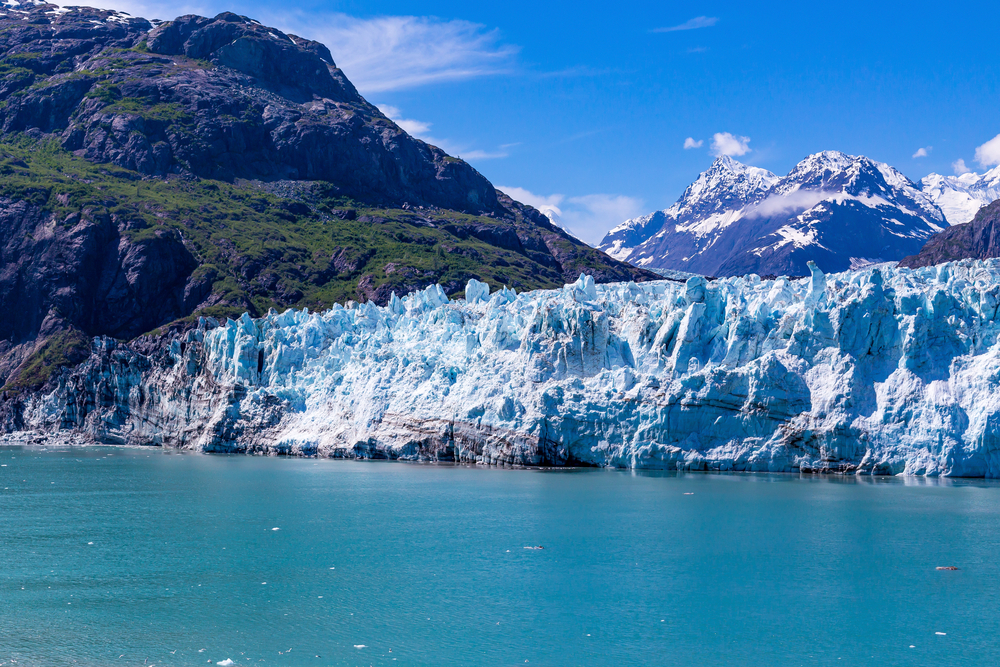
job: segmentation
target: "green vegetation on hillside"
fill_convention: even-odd
[[[376,208],[339,197],[327,183],[221,182],[188,177],[144,178],[135,172],[106,164],[94,164],[61,149],[55,140],[35,141],[22,137],[0,141],[0,195],[33,203],[52,213],[55,225],[72,226],[108,216],[133,242],[149,238],[161,230],[176,229],[201,266],[196,272],[212,282],[215,305],[195,314],[234,315],[247,308],[262,314],[269,308],[300,307],[321,308],[350,299],[363,299],[384,284],[402,294],[417,286],[440,282],[452,294],[459,294],[470,277],[479,277],[498,287],[505,284],[520,289],[557,287],[563,282],[560,270],[521,253],[479,240],[475,235],[451,233],[444,228],[495,227],[509,232],[511,223],[442,209],[414,210]],[[175,109],[157,109],[156,114],[175,113]],[[115,104],[128,104],[126,97]]]
[[[38,389],[46,383],[55,370],[80,362],[90,351],[90,338],[78,330],[68,329],[49,337],[38,350],[34,352],[20,368],[18,374],[0,390],[16,392]]]

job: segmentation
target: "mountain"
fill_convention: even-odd
[[[571,237],[534,209],[511,200],[468,164],[407,134],[357,92],[324,45],[287,34],[233,13],[156,23],[112,11],[10,1],[0,4],[0,386],[8,392],[44,385],[54,369],[86,357],[92,336],[107,335],[126,340],[163,327],[188,328],[202,316],[262,315],[272,308],[324,308],[347,300],[388,302],[390,297],[440,283],[449,294],[460,294],[470,277],[519,289],[561,286],[587,270],[599,280],[646,280],[657,276],[615,260]]]
[[[689,187],[671,208],[625,222],[609,232],[599,247],[615,257],[643,267],[686,271],[708,275],[778,274],[807,276],[810,259],[825,271],[840,271],[881,261],[896,260],[918,251],[928,237],[948,225],[943,214],[928,196],[893,167],[863,157],[828,151],[808,156],[783,177],[721,157]]]
[[[645,242],[668,229],[674,229],[676,245],[672,245],[669,251],[674,256],[694,257],[702,250],[700,242],[715,230],[723,229],[736,220],[738,212],[748,205],[760,202],[765,193],[780,179],[769,171],[744,165],[727,156],[721,156],[689,186],[678,201],[667,209],[626,221],[609,232],[599,246],[613,257],[640,265],[661,268],[678,268],[674,266],[661,267],[658,262],[648,260],[655,252],[651,244],[639,250]]]
[[[913,268],[936,265],[945,262],[963,259],[986,259],[1000,257],[1000,200],[979,209],[972,221],[950,227],[931,237],[917,255],[904,258],[900,261],[900,266]]]
[[[969,223],[982,207],[1000,198],[1000,165],[981,175],[972,172],[956,176],[944,176],[933,173],[921,180],[922,189],[939,207],[951,225]]]

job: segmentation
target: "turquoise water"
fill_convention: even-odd
[[[114,448],[80,448],[55,451],[0,448],[0,663],[26,665],[203,665],[224,661],[252,665],[1000,665],[1000,485],[983,482],[931,483],[893,479],[802,478],[786,475],[654,475],[602,470],[534,471],[384,463],[189,455]],[[958,565],[958,572],[936,571],[940,565]]]

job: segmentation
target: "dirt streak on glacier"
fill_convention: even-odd
[[[796,471],[1000,477],[1000,323],[1000,261],[967,261],[914,270],[884,267],[824,276],[813,264],[811,279],[765,281],[755,276],[708,281],[596,284],[586,276],[560,290],[513,293],[470,281],[465,300],[450,301],[437,285],[380,307],[369,303],[335,307],[325,312],[291,311],[218,324],[206,320],[162,349],[144,352],[108,339],[96,339],[91,360],[61,378],[55,391],[25,400],[19,427],[37,431],[78,430],[102,442],[163,445],[198,450],[335,457],[457,461],[501,465],[588,465],[662,469],[741,471]]]

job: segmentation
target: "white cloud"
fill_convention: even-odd
[[[957,159],[952,165],[955,174],[960,176],[967,173],[970,173],[971,171],[966,165],[963,159]]]
[[[505,193],[515,200],[533,207],[551,218],[555,223],[561,221],[562,212],[559,206],[565,199],[565,195],[557,194],[547,196],[537,195],[523,188],[507,186],[498,186],[498,189]]]
[[[520,187],[497,186],[501,190],[516,200],[535,207],[572,234],[590,245],[595,246],[601,241],[608,231],[627,219],[637,217],[645,212],[645,204],[641,199],[620,195],[597,194],[569,197],[559,194],[546,196],[538,195]]]
[[[747,211],[748,217],[769,217],[784,213],[809,209],[825,199],[836,195],[835,193],[813,190],[797,190],[785,195],[771,195]]]
[[[670,27],[658,28],[651,31],[655,33],[664,33],[678,31],[683,31],[714,26],[720,20],[716,17],[698,16],[678,25]]]
[[[412,136],[444,150],[447,154],[467,160],[482,160],[503,158],[509,155],[507,149],[518,144],[507,144],[494,151],[487,151],[476,149],[471,149],[466,145],[458,144],[447,139],[436,138],[430,134],[432,123],[413,119],[404,118],[401,110],[397,107],[391,105],[381,104],[377,106],[379,110],[406,132]]]
[[[715,156],[741,156],[751,151],[749,147],[750,137],[737,136],[728,132],[714,133],[710,153]]]
[[[498,30],[464,20],[446,20],[424,16],[383,16],[362,19],[338,12],[298,12],[260,7],[252,12],[255,19],[284,31],[324,43],[329,47],[336,63],[364,95],[449,81],[454,81],[504,73],[513,67],[519,47],[503,43]],[[180,15],[191,13],[210,16],[233,9],[232,4],[218,0],[175,3],[153,0],[100,0],[99,6],[149,18],[172,19]]]
[[[989,167],[1000,164],[1000,133],[997,136],[977,148],[975,152],[975,160],[983,167]]]
[[[927,157],[932,149],[932,146],[928,146],[926,147],[922,147],[917,150],[911,157],[915,159],[918,158]]]
[[[691,137],[685,139],[683,146],[684,150],[700,148],[704,144],[704,140],[696,140]]]
[[[610,230],[625,220],[639,216],[646,212],[644,202],[640,199],[623,195],[592,194],[588,195],[568,198],[563,208],[564,226],[582,240],[592,245],[597,245]]]
[[[403,118],[402,113],[399,108],[389,105],[377,105],[380,111],[393,121],[406,132],[414,137],[423,139],[429,135],[431,123],[417,120]]]

